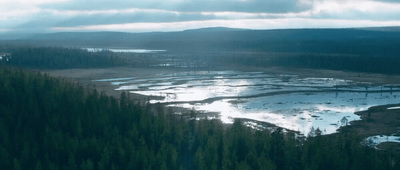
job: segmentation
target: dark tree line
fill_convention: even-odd
[[[31,68],[46,69],[56,69],[79,68],[88,68],[107,67],[120,66],[126,63],[122,58],[115,55],[111,52],[106,51],[98,52],[89,52],[85,50],[81,49],[70,48],[52,47],[15,47],[3,50],[11,54],[1,61],[4,64],[21,67]]]
[[[150,49],[163,49],[174,53],[179,52],[187,53],[200,52],[250,51],[261,52],[302,53],[342,54],[361,55],[398,56],[399,52],[400,38],[398,27],[393,28],[363,29],[288,29],[266,30],[225,30],[217,28],[194,30],[190,30],[179,32],[137,33],[102,32],[82,33],[62,33],[40,34],[35,35],[25,40],[0,41],[0,43],[9,44],[24,44],[48,46],[72,46],[117,47],[133,46],[137,48]]]
[[[81,49],[54,47],[33,47],[11,46],[0,46],[0,51],[9,55],[2,57],[1,64],[28,68],[43,69],[93,68],[123,66],[147,67],[152,65],[167,64],[171,64],[175,66],[194,67],[202,67],[219,68],[222,66],[235,66],[266,67],[277,66],[299,68],[322,69],[348,71],[387,74],[400,74],[400,68],[399,49],[394,47],[396,43],[387,42],[387,47],[379,45],[379,50],[372,51],[356,49],[361,47],[349,44],[345,46],[342,45],[346,50],[335,53],[318,53],[318,43],[315,44],[317,49],[313,50],[309,48],[309,53],[301,52],[291,52],[287,49],[288,53],[284,52],[247,52],[233,51],[225,53],[220,52],[180,54],[117,54],[109,51],[91,52]],[[352,50],[363,52],[352,54]],[[366,45],[361,48],[369,48]],[[329,47],[325,45],[322,49]]]
[[[295,140],[294,134],[284,133],[279,128],[272,133],[265,131],[256,131],[244,126],[238,121],[229,127],[225,127],[219,120],[192,120],[168,113],[164,113],[165,108],[155,105],[140,106],[130,99],[129,94],[122,93],[120,99],[107,96],[94,90],[87,90],[77,84],[43,74],[15,69],[5,68],[3,65],[0,69],[0,168],[5,169],[147,169],[399,169],[400,158],[398,153],[379,151],[359,145],[361,140],[357,135],[342,134],[309,138],[303,145]]]

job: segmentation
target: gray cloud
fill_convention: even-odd
[[[211,12],[222,12],[271,13],[275,13],[298,12],[310,9],[311,5],[302,4],[297,0],[281,0],[277,1],[263,0],[172,0],[166,0],[162,1],[156,0],[136,1],[118,0],[71,0],[64,3],[59,3],[43,4],[38,6],[45,11],[40,13],[31,20],[12,29],[17,30],[22,30],[27,28],[31,31],[49,30],[52,27],[70,27],[92,25],[122,24],[127,23],[150,23],[173,22],[198,21],[220,19],[238,19],[234,17],[232,18],[225,16],[216,16]],[[122,12],[128,9],[141,9],[134,12]],[[116,13],[111,13],[103,12],[112,10],[117,11]],[[261,18],[256,16],[251,17],[247,16],[243,18]],[[56,11],[57,14],[52,13],[48,11]],[[206,16],[202,12],[209,12]]]
[[[242,12],[259,12],[274,13],[297,12],[306,10],[311,8],[311,4],[304,4],[297,0],[217,0],[171,0],[159,1],[155,0],[137,1],[115,0],[112,1],[108,0],[73,0],[68,3],[55,5],[42,5],[42,7],[55,9],[80,10],[92,10],[115,9],[138,8],[169,10],[183,12],[200,12],[204,11],[211,12],[231,11]]]
[[[30,32],[35,32],[48,31],[49,28],[54,27],[73,27],[78,26],[101,25],[117,24],[134,23],[150,23],[173,22],[196,21],[210,20],[217,19],[217,17],[213,15],[203,15],[199,13],[176,13],[165,11],[142,11],[123,13],[125,12],[117,13],[111,13],[103,12],[92,14],[82,13],[78,12],[77,14],[68,14],[68,12],[63,13],[62,11],[58,11],[58,13],[56,14],[49,12],[44,12],[38,15],[28,22],[17,26],[12,29],[17,30],[26,30]]]
[[[309,9],[312,6],[309,6],[302,4],[297,0],[288,0],[270,1],[266,0],[238,1],[227,0],[217,1],[207,0],[209,1],[199,0],[194,0],[189,3],[185,3],[175,8],[175,10],[184,11],[226,11],[249,12],[257,12],[276,13],[297,12]]]
[[[275,13],[294,12],[306,9],[306,5],[301,5],[295,0],[267,1],[255,0],[251,1],[227,0],[216,1],[208,0],[176,1],[167,1],[157,2],[153,0],[135,3],[131,1],[119,0],[110,1],[108,0],[90,0],[80,1],[74,0],[67,3],[46,5],[40,5],[44,11],[35,16],[32,20],[14,28],[16,30],[20,30],[28,28],[32,31],[46,30],[52,27],[70,27],[96,25],[121,24],[128,23],[151,23],[172,22],[199,21],[221,19],[238,19],[238,18],[227,16],[218,16],[212,12],[223,12],[227,11],[234,12],[245,12],[249,14],[260,12],[271,13]],[[277,18],[272,16],[255,16],[239,16],[239,19]],[[206,11],[207,14],[201,13]],[[135,9],[132,11],[128,10]]]
[[[252,24],[256,28],[268,28],[275,25],[274,29],[280,26],[295,25],[299,27],[318,27],[320,20],[330,24],[335,23],[334,20],[347,24],[356,21],[364,25],[382,24],[400,23],[400,0],[374,0],[366,1],[362,4],[348,0],[256,0],[149,0],[143,1],[133,0],[69,0],[69,1],[57,3],[45,3],[35,4],[28,10],[24,10],[22,4],[20,11],[32,11],[25,14],[21,14],[17,11],[10,10],[6,7],[7,12],[0,13],[0,32],[6,30],[17,30],[31,32],[42,32],[66,29],[74,30],[74,28],[93,28],[98,26],[102,26],[97,28],[109,28],[104,26],[117,24],[114,28],[118,27],[118,24],[131,24],[130,28],[135,28],[132,24],[141,25],[142,31],[146,30],[146,25],[152,24],[150,29],[159,28],[158,25],[168,25],[172,31],[175,27],[180,29],[189,28],[204,27],[208,24],[220,26],[222,25],[218,23],[225,23],[222,26],[241,27],[252,28],[247,25]],[[307,19],[308,25],[302,22]],[[9,4],[0,2],[0,5]],[[375,3],[379,1],[384,3]],[[13,0],[5,0],[10,2]]]
[[[132,23],[143,23],[148,22],[152,23],[169,22],[176,22],[187,21],[198,20],[196,21],[202,20],[206,20],[215,19],[215,16],[207,16],[199,14],[183,14],[177,15],[177,14],[161,12],[157,13],[150,12],[136,12],[138,13],[128,14],[124,13],[118,14],[107,14],[89,15],[85,15],[75,16],[64,21],[58,23],[53,26],[60,27],[70,27],[74,26],[97,25],[117,24]]]

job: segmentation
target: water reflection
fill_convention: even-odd
[[[96,52],[109,51],[117,53],[151,53],[164,52],[167,50],[155,50],[139,49],[115,49],[111,48],[109,49],[105,48],[107,49],[101,48],[83,48],[83,49],[88,51],[89,52]]]
[[[378,147],[379,144],[387,142],[398,143],[400,143],[400,136],[396,136],[392,135],[388,136],[384,135],[377,135],[375,136],[371,136],[363,140],[361,143],[367,146],[372,147],[376,149],[380,149]]]
[[[138,77],[132,78],[107,79],[102,81],[107,81],[116,86],[116,90],[128,90],[133,93],[151,96],[161,96],[163,99],[151,100],[152,103],[164,103],[169,106],[176,106],[195,109],[204,112],[218,112],[223,123],[232,123],[234,118],[244,118],[271,123],[278,126],[308,134],[310,130],[319,128],[323,134],[335,133],[340,126],[348,125],[351,121],[361,119],[354,112],[364,110],[373,105],[378,105],[398,103],[400,86],[373,86],[369,84],[352,82],[353,81],[329,78],[301,78],[295,75],[271,75],[260,72],[247,72],[229,71],[203,72],[189,72],[169,74],[161,74],[151,78],[142,78]]]

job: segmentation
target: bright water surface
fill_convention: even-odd
[[[121,53],[152,53],[163,52],[167,50],[155,50],[139,49],[117,49],[109,48],[111,49],[97,48],[83,48],[86,50],[90,52],[100,52],[104,50],[107,50],[112,52]]]
[[[399,103],[400,93],[400,88],[395,86],[375,86],[365,83],[358,83],[347,80],[328,78],[304,78],[294,75],[272,75],[259,72],[217,71],[208,72],[204,71],[169,74],[160,74],[150,78],[134,77],[105,79],[96,81],[106,81],[115,86],[117,90],[127,90],[134,93],[151,96],[160,96],[165,98],[158,100],[151,100],[150,103],[163,103],[169,106],[177,106],[192,109],[203,112],[217,112],[222,122],[227,123],[232,123],[234,118],[244,118],[271,123],[284,128],[297,131],[307,135],[312,128],[321,130],[323,134],[335,133],[340,126],[348,125],[350,121],[359,120],[359,116],[353,113],[375,105],[379,105]]]

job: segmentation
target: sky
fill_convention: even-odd
[[[110,31],[133,32],[176,31],[209,27],[226,27],[252,29],[274,29],[297,28],[338,28],[361,27],[400,26],[400,0],[0,0],[0,33],[8,33],[12,32],[23,33],[72,32]]]

